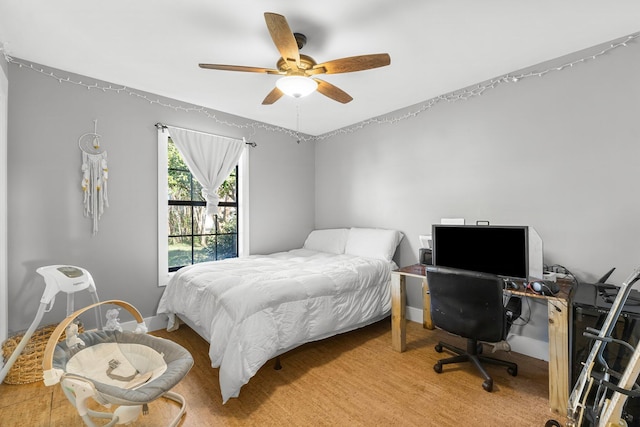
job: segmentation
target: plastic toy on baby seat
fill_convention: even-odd
[[[103,329],[104,330],[114,331],[116,330],[122,332],[122,328],[119,322],[119,318],[118,317],[119,313],[119,309],[111,309],[106,312],[107,321]]]

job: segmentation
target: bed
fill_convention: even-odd
[[[212,366],[219,368],[219,380],[223,403],[239,395],[241,387],[269,360],[304,343],[322,339],[368,325],[388,316],[391,306],[389,286],[391,271],[397,267],[392,259],[397,246],[402,238],[402,233],[392,230],[358,228],[313,230],[306,239],[303,248],[266,255],[256,255],[198,264],[182,268],[173,275],[162,295],[157,312],[169,316],[168,331],[177,328],[180,318],[210,343],[209,354]]]

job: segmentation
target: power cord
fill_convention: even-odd
[[[554,273],[561,274],[562,274],[571,278],[575,285],[579,285],[579,282],[577,278],[570,270],[563,266],[559,264],[554,264],[550,266],[544,265],[543,267],[545,272],[546,271]]]

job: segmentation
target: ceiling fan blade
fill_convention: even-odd
[[[274,103],[281,98],[284,94],[281,90],[276,87],[265,97],[265,98],[262,103],[262,105],[270,105]]]
[[[242,66],[231,65],[217,64],[205,64],[201,63],[198,67],[205,69],[210,69],[230,71],[255,72],[254,73],[281,74],[284,74],[278,70],[258,67]]]
[[[366,70],[386,66],[390,64],[390,56],[386,53],[381,54],[374,54],[348,57],[334,60],[319,64],[313,67],[309,74],[316,74],[312,71],[321,70],[317,73],[322,73],[324,68],[324,73],[328,74],[345,73]]]
[[[313,78],[318,84],[317,91],[322,94],[338,102],[345,104],[353,100],[351,96],[336,86],[321,79]]]
[[[300,56],[297,42],[284,16],[274,13],[267,12],[264,14],[267,27],[274,43],[279,51],[282,58],[294,69],[298,69],[300,65]]]

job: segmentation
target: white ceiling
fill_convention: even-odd
[[[554,58],[637,32],[640,28],[640,0],[326,0],[320,1],[258,0],[108,0],[0,0],[0,42],[12,57],[76,73],[313,135],[319,135]],[[343,105],[316,93],[300,100],[284,97],[271,106],[260,105],[278,77],[272,75],[200,69],[197,64],[202,62],[274,68],[279,55],[266,28],[263,13],[267,11],[285,15],[292,31],[306,34],[308,41],[302,52],[321,62],[348,56],[388,52],[392,65],[378,69],[323,77],[354,97],[351,103]]]

